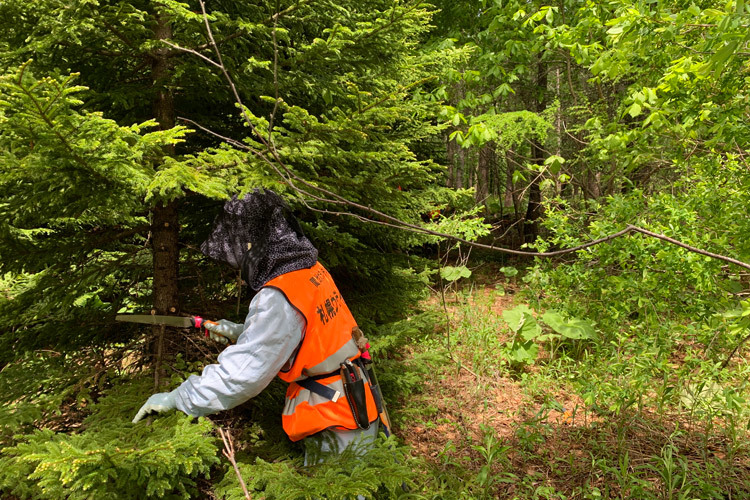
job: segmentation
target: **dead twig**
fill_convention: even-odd
[[[631,231],[636,232],[665,241],[695,253],[740,266],[745,268],[750,269],[750,264],[722,255],[706,251],[686,244],[662,234],[655,233],[639,227],[629,224],[627,228]]]
[[[463,364],[460,359],[456,359],[453,354],[451,343],[451,316],[448,311],[445,296],[445,291],[447,287],[443,284],[443,257],[440,256],[440,246],[438,243],[438,257],[439,273],[438,271],[441,300],[446,322],[446,344],[448,356],[452,362],[456,363],[459,368],[464,370],[474,376],[477,380],[481,380],[480,376]],[[468,255],[462,264],[465,265],[468,260]],[[448,256],[448,252],[444,257],[447,263]]]
[[[750,340],[750,335],[748,335],[741,340],[726,359],[721,366],[722,369],[726,368],[732,358],[737,352],[743,344],[749,340]]]
[[[165,325],[161,324],[157,335],[156,344],[156,352],[154,368],[154,392],[158,392],[160,387],[160,374],[162,367],[163,356],[163,352],[165,333]],[[158,328],[154,325],[154,329]]]
[[[218,429],[224,445],[224,449],[222,451],[223,455],[227,458],[232,465],[238,478],[246,499],[251,500],[251,497],[247,489],[247,487],[243,479],[237,463],[235,459],[235,451],[233,442],[229,431],[225,431],[221,427]]]

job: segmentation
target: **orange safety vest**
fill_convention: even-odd
[[[304,316],[306,323],[301,342],[291,360],[277,375],[289,384],[282,419],[283,428],[293,442],[327,429],[334,428],[354,430],[358,428],[345,394],[339,365],[347,360],[354,360],[360,357],[360,352],[352,336],[352,329],[357,326],[355,321],[328,272],[319,262],[310,268],[289,272],[267,282],[263,287],[272,287],[281,291],[293,307]],[[341,394],[340,398],[335,402],[300,386],[296,381],[330,373],[331,377],[319,378],[317,382]],[[379,417],[366,374],[357,367],[361,377],[365,380],[368,421],[373,422]]]

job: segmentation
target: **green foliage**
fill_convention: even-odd
[[[82,423],[83,431],[76,433],[56,433],[50,429],[37,430],[29,434],[15,436],[16,443],[3,449],[1,458],[0,491],[22,498],[56,499],[113,498],[194,498],[197,492],[197,476],[208,477],[211,467],[218,462],[216,440],[211,434],[212,424],[204,419],[194,420],[181,414],[155,419],[150,423],[136,425],[129,423],[148,390],[149,381],[138,383],[132,380],[99,400],[91,409],[91,413]]]
[[[559,312],[552,310],[547,310],[542,317],[542,320],[553,330],[564,338],[576,340],[583,339],[592,339],[596,336],[593,326],[588,322],[584,320],[576,318],[565,319]]]
[[[404,447],[397,445],[394,438],[381,439],[365,452],[355,448],[346,450],[340,455],[331,458],[323,463],[302,468],[299,461],[271,463],[258,458],[248,461],[238,459],[239,469],[253,497],[260,494],[269,499],[288,500],[317,498],[324,499],[337,499],[360,495],[366,498],[391,498],[412,497],[401,487],[411,485],[412,461]],[[238,500],[245,498],[233,470],[229,471],[215,489],[216,493],[227,500]]]
[[[471,275],[471,271],[465,266],[446,266],[440,269],[440,274],[441,278],[449,282],[453,282],[458,280],[462,278],[469,278]]]
[[[533,139],[544,141],[551,126],[550,120],[554,114],[554,109],[550,108],[541,115],[527,111],[517,111],[495,114],[495,112],[470,117],[470,125],[466,131],[457,130],[451,133],[449,139],[454,140],[461,146],[465,148],[472,147],[480,147],[492,141],[498,149],[502,151],[518,147],[526,140]],[[454,125],[458,125],[454,120]]]
[[[523,304],[513,309],[505,310],[502,314],[503,318],[515,335],[510,344],[507,355],[509,360],[512,364],[531,364],[536,360],[538,349],[535,339],[541,335],[542,330],[529,308]]]
[[[517,367],[535,363],[539,349],[539,343],[558,340],[569,341],[590,340],[595,338],[596,334],[594,329],[590,322],[577,318],[565,318],[560,312],[553,310],[548,310],[538,319],[527,305],[519,305],[512,309],[505,309],[501,315],[515,336],[509,341],[503,353],[512,365]],[[543,332],[539,319],[540,319],[556,333],[549,334]]]
[[[739,283],[739,277],[731,272],[723,273],[718,262],[651,238],[629,237],[579,253],[577,262],[567,267],[528,275],[530,283],[544,288],[544,292],[563,304],[572,315],[594,317],[611,332],[624,322],[634,319],[654,326],[668,318],[692,317],[694,321],[708,321],[716,311],[728,308],[733,301],[731,292]],[[744,195],[736,191],[735,187],[720,188],[714,185],[721,171],[713,171],[712,181],[693,179],[678,183],[685,192],[665,193],[652,197],[647,205],[639,192],[624,196],[611,197],[606,205],[597,205],[598,215],[594,220],[588,217],[572,218],[563,205],[549,208],[547,226],[551,231],[548,241],[554,244],[574,245],[585,240],[579,236],[589,229],[593,238],[616,231],[626,221],[640,220],[641,224],[657,232],[673,236],[695,247],[711,249],[717,253],[747,255],[744,242],[715,227],[744,227],[737,205],[723,203],[726,197],[743,199]],[[725,206],[722,211],[714,211],[718,205]],[[548,248],[547,244],[540,243],[540,248]]]
[[[525,274],[530,305],[495,313],[493,301],[500,289],[484,297],[473,288],[456,289],[447,319],[432,312],[401,319],[407,305],[425,296],[434,265],[419,256],[438,240],[339,214],[342,206],[296,191],[278,175],[286,169],[315,186],[418,225],[471,240],[490,235],[471,190],[443,187],[443,136],[459,143],[465,181],[484,152],[494,153],[488,207],[501,213],[512,197],[514,214],[521,215],[533,186],[546,202],[544,233],[532,246],[541,250],[575,246],[636,224],[712,252],[750,261],[747,89],[748,2],[611,1],[607,2],[436,2],[441,12],[426,4],[383,1],[222,3],[208,6],[211,26],[245,107],[240,109],[220,73],[202,59],[159,42],[154,27],[167,18],[170,42],[213,58],[197,2],[78,2],[10,0],[0,3],[5,28],[0,35],[0,297],[0,445],[0,492],[22,498],[191,498],[207,494],[200,478],[213,475],[215,494],[241,498],[233,471],[219,462],[210,422],[171,414],[138,427],[128,423],[152,385],[129,377],[143,359],[134,331],[115,327],[110,319],[118,310],[148,310],[153,302],[152,210],[170,200],[180,209],[181,310],[234,310],[236,287],[194,252],[224,198],[259,186],[272,187],[289,198],[360,322],[371,333],[384,393],[392,400],[396,425],[438,410],[412,407],[413,397],[449,358],[493,381],[510,366],[544,407],[525,416],[508,445],[485,426],[478,441],[465,434],[438,453],[434,467],[412,460],[394,441],[383,441],[361,461],[351,458],[307,469],[264,419],[249,427],[239,466],[254,492],[270,498],[338,497],[359,493],[372,498],[407,496],[399,486],[414,480],[412,498],[493,498],[501,493],[522,498],[743,498],[749,491],[742,457],[747,445],[747,277],[737,269],[661,241],[633,235],[581,251],[568,263],[540,261]],[[577,464],[575,455],[541,459],[552,431],[550,387],[565,383],[582,398],[582,412],[595,415],[594,426],[569,430],[590,468]],[[272,163],[194,127],[173,126],[178,115],[255,149],[264,150],[261,139],[273,142]],[[475,278],[465,263],[441,269],[442,279],[457,284]],[[275,416],[280,395],[275,386],[250,411]],[[172,112],[153,112],[162,92],[171,96]],[[174,381],[196,360],[176,358]],[[587,476],[587,484],[564,490],[566,479]],[[499,272],[514,280],[519,270],[506,265]],[[520,477],[518,459],[533,463]],[[161,75],[155,62],[169,60]],[[469,452],[455,460],[458,445]]]
[[[124,308],[151,308],[151,213],[163,203],[173,201],[180,214],[180,240],[170,243],[178,256],[178,245],[194,250],[202,240],[222,199],[260,187],[271,187],[288,197],[320,252],[321,261],[352,285],[345,292],[354,309],[378,311],[363,322],[396,320],[408,304],[420,297],[424,279],[411,269],[426,267],[411,251],[429,241],[425,237],[363,222],[359,217],[340,217],[341,205],[320,201],[310,206],[309,195],[295,191],[280,172],[290,171],[310,184],[294,183],[305,191],[315,185],[419,226],[424,215],[441,208],[466,208],[470,193],[440,187],[441,165],[416,151],[442,131],[436,119],[441,104],[424,98],[424,88],[454,62],[464,57],[464,51],[445,46],[416,50],[416,43],[427,32],[432,12],[426,5],[403,5],[397,2],[262,3],[208,6],[212,33],[220,43],[223,60],[245,105],[240,110],[222,73],[199,57],[168,46],[158,38],[212,57],[205,25],[196,2],[81,4],[71,8],[56,0],[46,0],[31,8],[25,1],[4,2],[0,10],[11,29],[0,35],[0,66],[3,76],[0,145],[4,156],[0,186],[9,194],[0,208],[0,273],[13,272],[13,297],[0,305],[0,315],[16,334],[0,336],[3,352],[53,346],[67,350],[115,334],[110,321],[104,329],[53,335],[53,331],[71,332]],[[185,250],[180,257],[184,275],[202,276],[180,282],[187,310],[196,307],[186,298],[201,295],[191,288],[213,287],[222,276]],[[466,234],[482,231],[473,217],[455,216],[457,231],[464,225]],[[178,116],[190,118],[194,132],[174,122]],[[263,141],[272,141],[274,152],[264,151]],[[224,143],[205,129],[232,139]],[[167,25],[157,34],[160,20]],[[233,147],[242,143],[253,150]]]
[[[428,223],[424,225],[426,229],[472,241],[485,236],[489,234],[490,225],[477,216],[481,210],[481,207],[477,206],[459,213],[446,216],[440,216]],[[441,240],[436,237],[430,237],[429,240],[437,243]],[[467,201],[463,200],[464,204]]]

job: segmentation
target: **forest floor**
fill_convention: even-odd
[[[422,392],[411,401],[412,405],[426,409],[425,418],[407,419],[399,430],[405,441],[413,450],[414,455],[422,457],[437,469],[455,465],[479,470],[487,462],[488,444],[502,449],[499,465],[493,466],[493,473],[502,475],[504,469],[514,470],[515,474],[541,479],[550,477],[550,464],[561,457],[583,462],[589,457],[572,430],[588,428],[596,419],[585,407],[581,398],[572,392],[564,381],[547,387],[543,390],[508,374],[496,373],[491,376],[477,374],[453,353],[451,362],[434,366],[434,377],[425,380]],[[521,303],[515,299],[517,286],[505,284],[501,287],[505,293],[497,295],[495,285],[489,284],[479,289],[463,304],[469,311],[479,307],[499,318],[503,310],[512,308]],[[529,460],[529,454],[514,452],[527,445],[519,443],[519,432],[529,426],[545,430],[544,448],[535,450],[535,459]],[[446,305],[447,313],[451,318],[453,340],[458,348],[463,344],[460,323],[461,307],[453,297]],[[496,330],[497,340],[502,343],[510,341],[508,329]],[[438,295],[428,301],[428,307],[441,307]],[[570,486],[558,485],[555,489],[570,490]],[[498,353],[486,352],[484,356],[493,356]],[[484,456],[478,447],[485,447]],[[534,436],[524,436],[534,441]]]
[[[500,360],[500,348],[511,340],[510,331],[501,319],[503,311],[523,303],[519,284],[505,282],[474,284],[470,290],[445,294],[445,305],[439,293],[434,294],[424,307],[442,313],[450,326],[439,327],[437,334],[443,338],[428,346],[443,356],[430,364],[430,376],[424,377],[420,392],[397,404],[396,432],[410,446],[413,455],[425,461],[428,474],[446,490],[469,492],[448,498],[569,499],[617,498],[709,498],[676,494],[711,489],[714,474],[717,491],[722,489],[720,477],[723,471],[750,471],[747,456],[733,456],[728,440],[669,410],[645,407],[636,412],[614,414],[586,404],[577,392],[573,374],[548,368],[543,351],[537,360],[519,372],[507,369]],[[405,356],[418,362],[425,345],[414,347]],[[695,481],[689,470],[711,471]],[[718,494],[717,498],[739,498],[743,496]]]

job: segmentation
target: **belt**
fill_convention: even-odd
[[[329,399],[335,403],[341,395],[341,393],[318,382],[319,380],[331,377],[336,375],[340,375],[340,370],[323,374],[314,375],[301,380],[295,381],[298,385],[322,397]],[[369,374],[361,358],[361,357],[351,361],[359,367],[364,377],[371,383],[369,379]],[[380,395],[377,393],[376,402],[378,407],[380,407]],[[371,392],[375,397],[375,394],[372,390]]]

